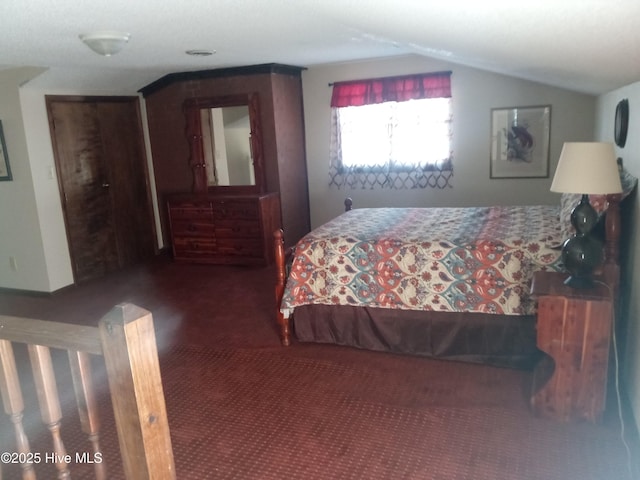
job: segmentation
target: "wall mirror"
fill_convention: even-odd
[[[614,134],[614,138],[616,145],[622,148],[625,146],[627,137],[629,114],[629,104],[628,99],[623,99],[618,102],[615,113]]]
[[[262,192],[264,183],[261,134],[259,116],[259,105],[257,92],[247,95],[241,95],[201,98],[192,98],[185,101],[184,108],[187,121],[187,135],[190,146],[190,157],[189,162],[194,174],[193,191],[199,193],[218,190],[252,192]]]

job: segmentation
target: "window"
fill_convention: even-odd
[[[417,75],[334,84],[332,103],[332,130],[330,184],[335,187],[366,188],[443,188],[450,185],[452,174],[450,72],[434,74]]]
[[[366,168],[387,167],[392,170],[441,165],[450,160],[450,100],[446,98],[430,99],[411,100],[404,102],[388,102],[357,107],[345,107],[336,109],[338,127],[340,131],[342,156],[342,167],[347,168],[359,167]]]

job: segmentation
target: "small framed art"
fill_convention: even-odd
[[[490,178],[547,178],[549,174],[549,154],[551,105],[519,107],[497,108],[491,110],[491,139]]]
[[[12,176],[10,168],[9,160],[6,147],[2,126],[2,122],[0,120],[0,181],[8,181],[12,180]]]

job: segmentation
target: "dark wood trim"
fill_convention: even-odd
[[[263,74],[282,74],[286,75],[299,76],[306,67],[302,67],[273,63],[256,65],[226,68],[185,72],[180,72],[168,74],[138,90],[145,97],[174,83],[183,81],[198,80],[223,77]]]
[[[45,97],[46,104],[56,101],[61,102],[85,102],[89,103],[96,102],[102,102],[106,101],[114,103],[126,103],[139,100],[138,96],[96,96],[74,95],[51,95],[47,94]]]

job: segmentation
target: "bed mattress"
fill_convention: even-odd
[[[559,206],[531,206],[504,206],[457,208],[362,208],[346,212],[313,231],[298,242],[281,305],[282,312],[287,316],[297,307],[310,304],[363,306],[377,308],[426,311],[491,313],[505,315],[532,315],[536,305],[529,297],[530,281],[535,270],[561,270],[560,246],[563,241],[559,218]]]

